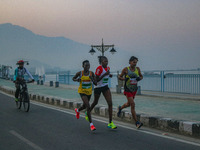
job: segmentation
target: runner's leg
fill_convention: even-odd
[[[130,106],[130,103],[128,102],[126,103],[125,103],[121,106],[121,110]]]
[[[135,110],[135,103],[133,97],[127,97],[127,99],[131,107],[131,110],[132,116],[135,122],[137,122],[137,118]]]
[[[92,104],[91,103],[90,111],[90,113],[93,109],[98,103],[99,97],[100,99],[100,94],[95,94],[94,92],[94,100]]]
[[[78,110],[79,112],[85,109],[86,107],[84,102],[83,104]],[[82,100],[83,100],[83,99],[82,98]]]
[[[90,110],[90,106],[89,101],[87,96],[82,96],[82,100],[84,104],[85,108],[86,106],[87,111],[87,115],[90,123],[92,122]]]
[[[109,88],[108,90],[104,91],[103,94],[106,100],[108,105],[109,117],[109,121],[111,124],[112,120],[112,98],[111,93]]]

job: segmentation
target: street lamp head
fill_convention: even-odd
[[[110,50],[111,54],[115,54],[113,53],[118,52],[113,48]]]
[[[93,48],[92,46],[92,49],[88,52],[92,55],[96,52]]]

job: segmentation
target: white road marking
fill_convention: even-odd
[[[27,139],[25,138],[21,135],[16,132],[17,131],[12,130],[8,132],[10,132],[10,133],[18,138],[22,141],[36,150],[44,150],[38,146]]]
[[[168,136],[162,135],[155,133],[149,131],[139,130],[135,128],[130,127],[122,125],[119,123],[118,122],[117,126],[131,130],[134,130],[135,131],[144,133],[156,136],[163,138],[164,138],[180,142],[196,146],[199,146],[200,148],[200,144],[198,143],[188,141],[180,139],[174,137],[170,137]],[[69,110],[64,110],[60,108],[61,109],[54,107],[56,106],[51,105],[53,106],[50,105],[37,102],[35,102],[31,101],[32,104],[40,106],[54,110],[69,114],[71,115],[75,115],[76,114],[68,111]],[[93,120],[104,123],[107,123],[107,121],[102,120],[98,119],[93,116]],[[14,97],[14,96],[4,93],[5,92],[0,91],[0,93],[1,93],[10,97]],[[82,115],[79,116],[84,118],[84,116]]]

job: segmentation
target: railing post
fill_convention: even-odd
[[[58,74],[56,74],[56,83],[58,80]]]
[[[66,84],[66,74],[64,74],[64,84]]]
[[[68,86],[70,83],[70,71],[67,72],[68,76],[67,74],[68,78]]]
[[[165,74],[163,70],[163,92],[165,92]]]
[[[160,89],[162,93],[162,78],[163,78],[162,71],[160,71],[160,75],[161,83],[161,88],[160,86],[161,89]]]
[[[162,71],[160,72],[161,78],[161,92],[164,92],[164,71]]]
[[[43,76],[43,80],[45,83],[45,73]]]

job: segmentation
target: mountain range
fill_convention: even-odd
[[[5,24],[0,24],[0,64],[4,64],[9,65],[16,67],[17,60],[22,59],[26,60],[30,62],[29,68],[45,68],[45,70],[54,69],[58,69],[54,71],[65,70],[69,70],[76,71],[82,69],[82,61],[88,59],[91,64],[91,70],[93,70],[99,65],[98,63],[97,56],[101,54],[98,52],[93,56],[88,53],[91,48],[91,45],[84,44],[77,42],[65,37],[49,37],[41,35],[36,34],[26,28],[8,23]],[[108,52],[105,53],[109,60],[109,65],[114,72],[121,69],[126,65],[127,65],[130,54],[129,52],[125,52],[117,48],[117,53],[113,56]],[[127,62],[119,62],[123,59],[127,59]]]

